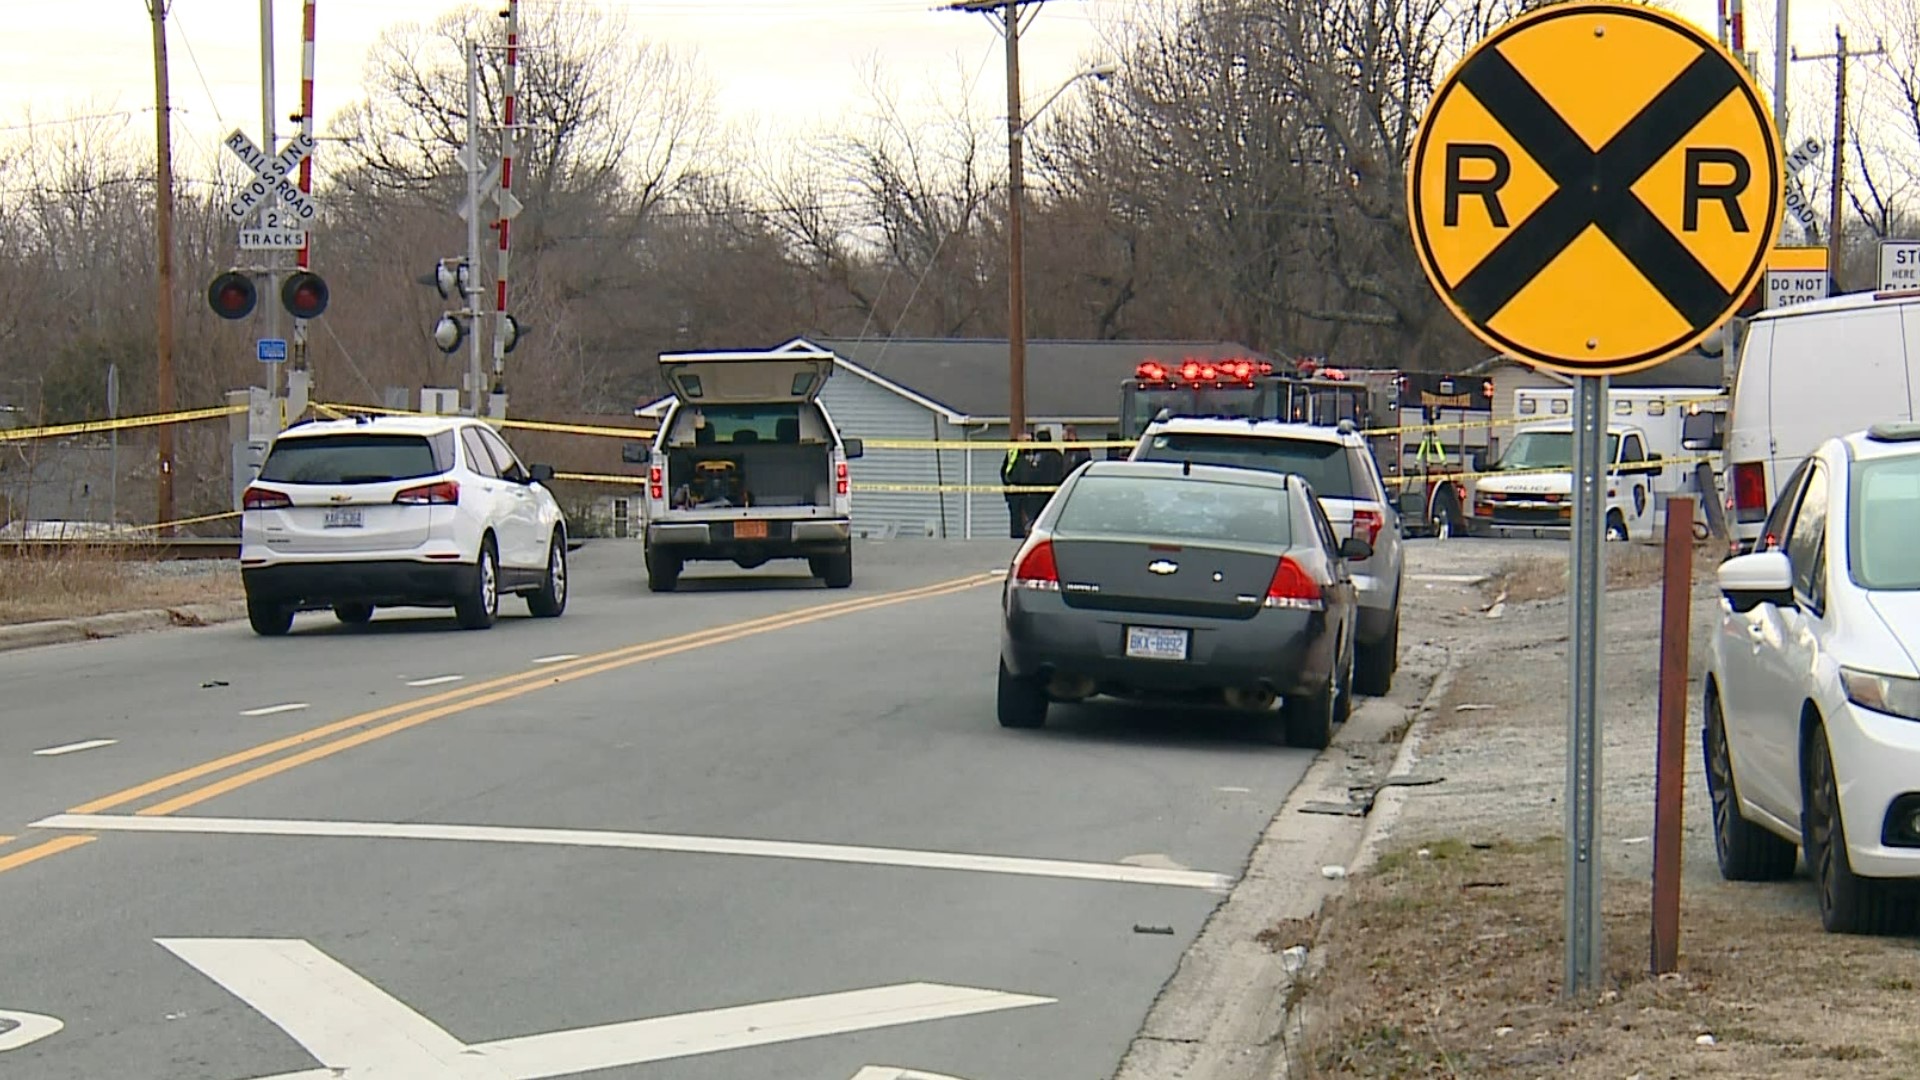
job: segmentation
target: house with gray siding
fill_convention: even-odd
[[[970,444],[1008,441],[1008,343],[1003,339],[848,339],[823,337],[794,339],[778,348],[803,347],[833,352],[837,366],[819,395],[844,437],[858,437],[868,443],[863,457],[851,463],[855,530],[868,538],[987,538],[1009,536],[1007,507],[998,487],[1003,448],[970,449]],[[1120,387],[1142,361],[1270,359],[1237,344],[1220,342],[1036,340],[1027,342],[1026,410],[1029,427],[1050,430],[1058,442],[1066,425],[1075,425],[1082,440],[1101,440],[1118,422]],[[658,419],[668,401],[660,398],[637,411]],[[914,442],[912,447],[873,446],[874,442]]]

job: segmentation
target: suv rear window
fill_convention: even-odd
[[[1138,460],[1159,461],[1190,461],[1196,464],[1225,466],[1302,475],[1318,496],[1338,498],[1368,498],[1357,493],[1358,481],[1352,474],[1347,448],[1339,443],[1286,438],[1198,433],[1165,432],[1151,436]]]
[[[451,434],[428,437],[416,435],[354,433],[286,438],[276,443],[263,465],[258,479],[272,482],[302,484],[358,484],[413,479],[438,474],[451,468],[454,458]]]
[[[1292,543],[1287,491],[1263,485],[1134,476],[1085,475],[1071,488],[1054,522],[1053,531],[1063,538],[1110,535],[1179,538],[1277,546]]]

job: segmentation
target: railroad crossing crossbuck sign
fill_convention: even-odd
[[[1410,169],[1408,199],[1416,250],[1427,276],[1448,307],[1477,336],[1508,355],[1569,375],[1610,375],[1644,369],[1688,350],[1734,313],[1762,279],[1781,224],[1783,167],[1778,138],[1751,78],[1710,37],[1687,22],[1657,10],[1614,3],[1569,3],[1538,10],[1501,28],[1474,48],[1438,89],[1421,124]]]

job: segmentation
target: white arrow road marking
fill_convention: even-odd
[[[960,1080],[956,1077],[888,1066],[867,1066],[853,1076],[851,1080]]]
[[[158,943],[271,1020],[321,1062],[322,1067],[258,1080],[536,1080],[722,1051],[1053,1003],[1056,999],[928,983],[914,983],[625,1022],[466,1045],[306,941],[263,939],[156,939]],[[899,1072],[896,1080],[938,1080],[942,1078]]]
[[[0,1011],[0,1022],[7,1022],[16,1025],[0,1032],[0,1052],[18,1049],[59,1032],[64,1026],[62,1021],[54,1017],[22,1012]]]
[[[1223,891],[1232,884],[1227,876],[1205,871],[975,854],[688,835],[522,827],[332,821],[62,814],[37,821],[33,827],[84,830],[458,841],[643,850],[686,853],[764,857],[1180,887]]]

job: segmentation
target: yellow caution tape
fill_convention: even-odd
[[[152,415],[8,430],[0,430],[0,443],[99,433],[137,428],[194,422],[226,416],[247,411],[245,406],[230,405]]]
[[[512,419],[501,420],[489,417],[482,417],[488,423],[498,427],[549,432],[646,440],[652,438],[657,428],[630,428]],[[430,416],[437,415],[414,411],[335,403],[315,406],[337,413],[360,413],[405,416]]]
[[[161,523],[132,526],[133,531],[154,531],[190,525],[235,518],[242,516],[238,510],[182,519]]]
[[[1383,481],[1389,485],[1403,485],[1415,483],[1430,482],[1435,484],[1488,477],[1516,477],[1520,476],[1566,474],[1571,471],[1571,467],[1561,468],[1549,468],[1448,472],[1438,472],[1429,476],[1416,473],[1383,476]],[[1718,456],[1701,456],[1662,458],[1656,463],[1663,468],[1671,466],[1690,466],[1703,462],[1718,462]],[[1610,471],[1609,476],[1615,475]]]

